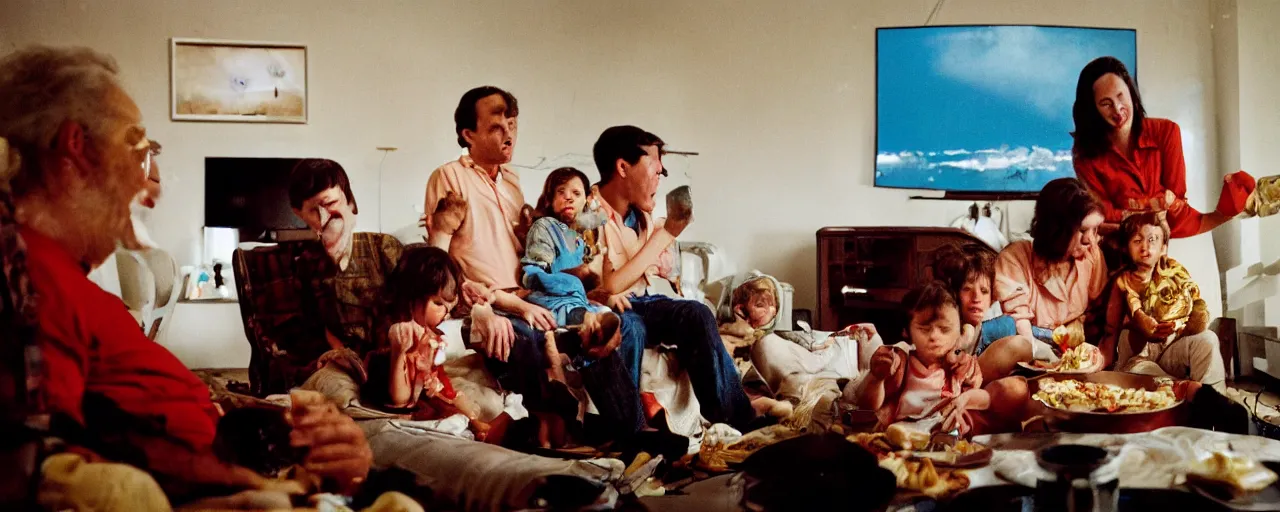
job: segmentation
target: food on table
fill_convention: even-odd
[[[902,423],[893,423],[887,427],[885,434],[889,443],[898,449],[907,450],[920,450],[925,448],[929,442],[930,438],[929,433]]]
[[[897,487],[901,489],[918,492],[932,498],[940,498],[967,489],[970,483],[969,478],[961,472],[952,470],[939,471],[930,459],[913,459],[896,456],[891,456],[881,460],[879,465],[894,474],[897,480]]]
[[[906,448],[901,444],[894,442],[887,432],[881,433],[856,433],[846,437],[850,441],[858,444],[882,459],[892,457],[901,457],[923,459],[930,459],[934,462],[949,465],[954,465],[964,457],[988,449],[986,446],[966,440],[958,440],[955,445],[945,447],[937,451],[925,451],[928,439],[928,435],[924,437],[925,443],[913,444]]]
[[[1085,340],[1083,321],[1077,320],[1065,325],[1059,326],[1052,331],[1053,340],[1056,345],[1064,351],[1069,348],[1072,348],[1083,344]]]
[[[1095,346],[1087,344],[1081,344],[1081,345],[1065,350],[1062,355],[1056,363],[1045,361],[1034,361],[1034,367],[1039,369],[1058,372],[1077,371],[1094,367],[1097,360],[1095,356],[1101,354]]]
[[[1275,473],[1255,460],[1247,457],[1221,452],[1215,452],[1190,464],[1186,473],[1188,480],[1206,488],[1222,491],[1231,496],[1236,497],[1263,490],[1279,479]]]
[[[1155,392],[1137,388],[1126,388],[1115,385],[1073,380],[1042,380],[1033,398],[1053,408],[1075,412],[1131,413],[1156,411],[1173,406],[1178,402],[1170,381],[1164,381]]]
[[[882,458],[900,449],[891,443],[885,433],[855,433],[845,438],[849,441],[858,444],[878,457]]]

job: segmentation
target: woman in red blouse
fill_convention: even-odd
[[[1179,125],[1170,120],[1147,118],[1137,88],[1123,63],[1112,57],[1103,57],[1090,62],[1080,73],[1073,111],[1075,125],[1073,159],[1077,176],[1100,200],[1108,227],[1113,228],[1128,215],[1140,212],[1164,212],[1172,238],[1189,237],[1212,230],[1244,211],[1248,198],[1255,188],[1255,179],[1242,170],[1227,176],[1215,211],[1203,214],[1186,203],[1186,173]]]

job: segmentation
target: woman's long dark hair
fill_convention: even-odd
[[[1075,131],[1071,133],[1074,138],[1073,158],[1095,158],[1107,152],[1111,145],[1107,135],[1112,128],[1099,113],[1096,106],[1093,88],[1095,82],[1106,74],[1112,73],[1120,77],[1129,89],[1132,102],[1132,114],[1131,140],[1137,141],[1141,134],[1146,114],[1139,91],[1127,68],[1120,60],[1109,56],[1095,59],[1085,66],[1080,74],[1076,90],[1076,97],[1073,107],[1073,116]]]
[[[1079,180],[1072,178],[1060,178],[1048,182],[1040,192],[1036,202],[1034,213],[1030,228],[1033,250],[1038,257],[1047,262],[1057,262],[1065,260],[1073,237],[1089,214],[1102,211],[1100,203]]]
[[[548,216],[556,218],[556,212],[552,209],[557,188],[575,178],[582,182],[585,194],[590,194],[590,182],[585,173],[573,167],[564,167],[553,170],[547,177],[541,194],[538,199],[534,213],[535,219]]]

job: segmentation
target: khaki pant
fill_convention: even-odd
[[[62,453],[48,457],[43,463],[37,498],[38,505],[45,510],[147,512],[172,510],[168,499],[156,481],[145,471],[125,464],[102,462],[87,462],[80,454]],[[208,499],[182,506],[179,510],[313,510],[308,508],[296,509],[292,507],[290,497],[282,493],[269,491],[246,491],[233,496]],[[423,507],[407,496],[397,492],[383,493],[370,507],[361,512],[423,512]]]
[[[1165,376],[1180,379],[1190,379],[1211,387],[1220,392],[1225,391],[1225,365],[1220,351],[1218,338],[1214,332],[1207,330],[1197,334],[1181,337],[1167,343],[1147,343],[1135,352],[1134,343],[1130,343],[1128,330],[1120,335],[1116,368],[1126,372],[1156,376]]]

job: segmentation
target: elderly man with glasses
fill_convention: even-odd
[[[21,389],[0,395],[5,418],[4,431],[16,434],[13,440],[53,436],[65,440],[84,461],[111,460],[146,470],[174,504],[240,490],[270,488],[274,482],[245,468],[221,462],[212,449],[220,416],[205,385],[167,350],[146,338],[120,301],[92,283],[85,275],[119,248],[143,249],[130,217],[132,204],[153,200],[158,190],[158,170],[151,160],[160,147],[147,139],[138,107],[120,85],[115,60],[90,50],[33,47],[0,58],[0,133],[11,153],[0,181],[10,218],[0,218],[5,237],[6,305],[23,304],[22,309],[0,308],[6,328],[2,346],[5,360],[25,360]],[[310,448],[304,465],[341,492],[355,488],[367,475],[372,456],[360,428],[330,405],[296,408],[291,420],[293,444]],[[16,458],[29,473],[36,466],[34,450]],[[0,450],[10,462],[13,451]],[[56,508],[80,508],[64,502]],[[38,293],[38,304],[28,298]],[[46,481],[51,467],[44,465]]]

